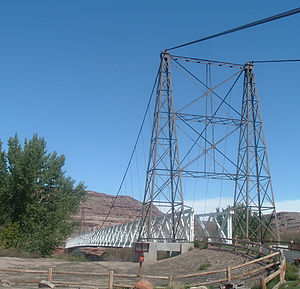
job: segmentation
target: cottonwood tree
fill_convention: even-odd
[[[9,139],[7,153],[0,142],[0,245],[8,247],[13,246],[37,253],[44,256],[49,255],[55,247],[62,244],[63,242],[76,226],[73,216],[78,212],[79,204],[86,199],[85,185],[81,182],[76,186],[74,180],[66,176],[63,167],[65,163],[65,156],[47,152],[45,139],[35,134],[30,140],[25,139],[23,146],[21,145],[17,135]],[[4,237],[9,235],[12,243]],[[12,233],[10,228],[14,228]]]

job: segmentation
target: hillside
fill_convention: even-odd
[[[286,231],[300,231],[300,212],[278,212],[277,215],[278,221],[278,225],[279,229],[281,232]]]
[[[101,226],[107,215],[116,196],[96,192],[92,191],[88,191],[87,201],[80,206],[80,212],[76,217],[80,222],[80,234],[91,230],[96,230]],[[104,227],[125,223],[133,220],[141,216],[142,204],[141,202],[129,196],[121,196],[123,195],[117,197],[115,204],[106,222],[105,221]],[[154,208],[154,215],[156,216],[160,214],[160,211],[156,208]]]

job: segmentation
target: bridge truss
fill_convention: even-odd
[[[141,220],[139,219],[123,224],[108,227],[86,233],[67,240],[65,248],[82,247],[133,247],[133,245],[138,239]],[[172,214],[166,214],[159,216],[152,219],[151,227],[152,233],[156,241],[161,241],[165,242],[172,239]],[[182,240],[186,240],[188,242],[194,242],[194,214],[192,209],[184,210],[184,218],[186,222],[184,225],[182,221],[179,225],[178,234]]]

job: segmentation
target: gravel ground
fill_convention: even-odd
[[[54,272],[53,279],[56,282],[80,283],[99,284],[97,287],[107,287],[108,281],[108,277],[90,277],[63,275],[56,275],[55,271],[77,272],[88,273],[106,273],[111,270],[117,273],[134,274],[138,273],[139,264],[131,262],[113,262],[109,261],[93,262],[71,262],[59,259],[46,258],[40,259],[27,259],[7,257],[0,257],[0,269],[15,269],[46,270],[51,266]],[[171,274],[175,276],[201,272],[210,271],[226,268],[228,266],[234,266],[249,261],[245,256],[232,252],[210,248],[201,250],[194,249],[182,255],[152,263],[145,263],[143,266],[143,275],[149,275],[168,276]],[[1,279],[12,281],[16,279],[31,280],[47,280],[47,274],[15,273],[0,272]],[[189,278],[179,282],[190,283],[204,282],[212,280],[225,278],[225,273],[212,274],[214,275]],[[12,284],[11,288],[19,289],[20,288],[25,289],[37,288],[37,285],[19,284]],[[261,265],[252,265],[246,269],[239,269],[232,272],[233,276],[256,268]],[[257,277],[242,281],[249,288],[258,282],[259,275]],[[116,279],[116,283],[134,284],[133,280],[122,279]],[[166,283],[164,280],[151,280],[154,284],[159,285]],[[211,264],[206,270],[199,270],[200,266],[204,264]],[[68,288],[92,288],[85,286],[76,286],[68,286]]]

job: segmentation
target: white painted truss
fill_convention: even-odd
[[[218,212],[202,214],[195,215],[194,220],[195,218],[195,223],[199,224],[203,232],[203,237],[207,237],[210,242],[213,237],[220,237],[226,239],[224,242],[232,244],[232,216],[234,215],[234,211],[230,210],[227,210],[223,212]],[[207,227],[206,226],[211,223],[215,223],[216,227],[216,232],[217,233],[212,236]]]
[[[132,247],[138,238],[141,220],[136,220],[123,224],[117,225],[86,233],[67,240],[65,248],[82,247]],[[151,232],[154,239],[150,241],[159,242],[167,242],[167,240],[172,238],[172,231],[171,214],[167,214],[153,218],[151,226]],[[186,242],[194,242],[194,213],[192,209],[184,210],[184,216],[181,217],[181,222],[179,222],[178,234],[177,238],[185,241]],[[145,229],[144,227],[141,235],[142,237]]]

